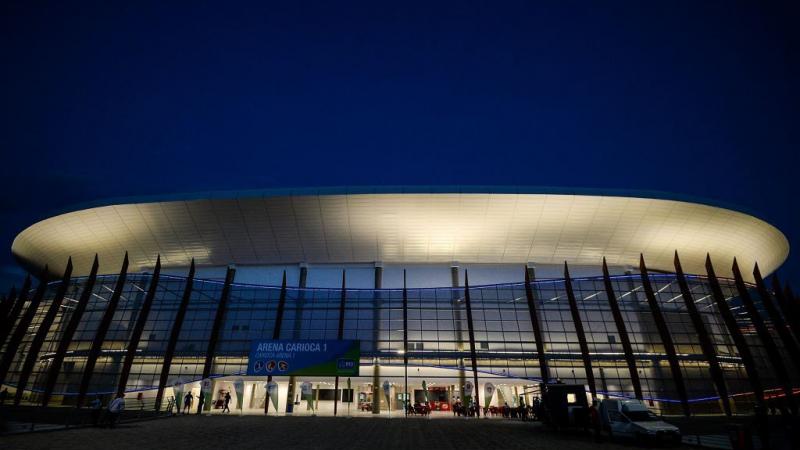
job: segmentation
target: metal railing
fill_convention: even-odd
[[[69,406],[55,407],[44,407],[32,405],[11,406],[11,405],[0,406],[0,433],[16,433],[93,426],[104,426],[108,425],[110,417],[107,410],[108,402],[103,402],[98,410],[88,406],[77,408]],[[126,399],[125,409],[119,416],[116,423],[123,423],[169,416],[173,414],[173,399],[169,398],[160,410],[156,411],[154,399]]]

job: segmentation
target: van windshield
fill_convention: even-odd
[[[649,421],[653,421],[657,420],[657,416],[655,416],[652,412],[648,411],[626,411],[625,414],[631,421],[638,422]]]

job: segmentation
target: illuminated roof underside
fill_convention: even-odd
[[[95,252],[100,255],[100,273],[118,272],[125,250],[129,252],[131,272],[152,268],[159,253],[165,266],[187,266],[193,257],[199,265],[310,263],[361,263],[379,261],[386,263],[479,263],[600,264],[604,255],[610,264],[637,266],[641,251],[651,269],[673,271],[673,251],[678,250],[686,273],[705,273],[705,255],[710,252],[719,276],[730,276],[732,259],[736,256],[747,278],[756,261],[765,275],[775,270],[786,259],[790,246],[780,230],[748,214],[712,206],[671,200],[606,196],[533,194],[363,194],[258,196],[204,200],[185,200],[104,206],[66,213],[38,222],[18,234],[11,250],[22,263],[34,270],[48,265],[52,273],[62,272],[69,256],[73,257],[75,275],[88,275]]]

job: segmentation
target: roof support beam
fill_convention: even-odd
[[[28,306],[17,325],[5,349],[7,349],[0,360],[0,386],[5,381],[10,367],[17,353],[18,348],[30,325],[44,296],[48,282],[48,268],[46,266],[41,273],[38,286]],[[19,301],[23,305],[27,299],[27,295],[28,289],[24,289],[21,293]],[[24,288],[31,284],[26,279],[27,284]]]
[[[794,336],[800,342],[800,312],[797,307],[789,296],[789,290],[787,284],[787,290],[785,293],[778,278],[777,274],[774,274],[772,280],[772,286],[775,297],[777,300],[784,317]]]
[[[186,283],[181,301],[173,323],[170,337],[164,357],[155,402],[155,410],[159,411],[161,407],[165,387],[168,378],[178,339],[190,300],[193,287],[195,271],[195,262],[192,258],[189,271],[186,279]],[[180,399],[175,400],[180,402]]]
[[[22,311],[24,304],[27,300],[28,292],[30,290],[31,280],[30,275],[27,275],[15,303],[11,305],[9,311],[0,324],[0,350],[13,329],[16,321]]]
[[[795,409],[791,382],[784,362],[760,314],[755,305],[745,284],[736,259],[734,258],[732,269],[736,286],[739,293],[739,297],[744,305],[758,336],[762,343],[774,369],[776,377],[781,385],[791,410]]]
[[[275,323],[273,331],[273,339],[276,340],[280,338],[281,329],[282,325],[282,321],[285,305],[287,290],[287,283],[286,270],[283,271],[282,283],[277,307]],[[268,414],[269,398],[268,387],[265,400],[264,414]],[[269,375],[267,378],[268,383],[272,382],[273,376]]]
[[[29,379],[35,365],[40,350],[56,316],[60,307],[69,284],[73,267],[71,258],[69,258],[60,283],[48,309],[42,319],[28,349],[17,384],[17,388],[14,400],[14,405],[17,406],[21,401]]]
[[[64,331],[53,359],[50,364],[48,371],[42,398],[42,406],[45,407],[48,405],[65,357],[70,344],[78,327],[89,300],[95,284],[99,263],[97,255],[95,256],[91,271],[85,283],[78,301],[67,325]]]
[[[678,360],[673,342],[664,317],[654,293],[644,259],[640,254],[640,269],[643,286],[647,300],[667,356],[668,361],[676,388],[682,407],[684,415],[688,417],[690,412],[687,393],[680,365]]]
[[[613,286],[611,281],[607,264],[605,257],[603,259],[603,270],[604,284],[608,301],[622,345],[631,380],[634,390],[635,397],[640,400],[643,398],[640,379],[638,373],[631,343]]]
[[[526,296],[535,342],[542,381],[544,383],[549,383],[549,370],[544,348],[544,342],[542,336],[540,322],[538,315],[535,295],[531,285],[534,277],[534,269],[529,267],[525,267],[525,288]]]
[[[380,362],[377,356],[378,346],[378,342],[380,338],[380,311],[382,300],[380,289],[382,289],[383,267],[377,265],[374,270],[373,312],[372,316],[373,326],[373,351],[375,354],[373,361],[372,394],[373,392],[372,403],[372,414],[380,414]]]
[[[710,375],[715,386],[721,402],[723,411],[726,416],[731,416],[732,414],[728,392],[725,382],[723,372],[719,363],[715,348],[707,331],[704,323],[693,298],[679,259],[678,253],[676,250],[674,261],[677,279],[685,306],[688,312],[698,338],[700,345],[705,357],[708,362]]]
[[[571,314],[576,332],[586,376],[587,383],[589,387],[592,399],[597,399],[597,394],[592,364],[584,331],[572,285],[567,263],[565,260],[564,267],[564,279],[565,287]]]
[[[450,268],[451,280],[451,308],[452,306],[455,334],[456,351],[461,355],[464,349],[462,305],[462,301],[459,294],[460,289],[459,272],[459,268],[454,261]],[[463,398],[464,390],[464,385],[466,381],[466,376],[464,358],[460,355],[457,359],[458,369],[458,392]]]
[[[476,416],[479,417],[480,413],[479,386],[478,382],[477,361],[475,345],[474,329],[469,287],[468,278],[468,271],[465,269],[465,300],[467,316],[468,329],[471,363],[473,373],[475,394]]]
[[[342,282],[340,303],[339,310],[339,318],[337,338],[339,340],[343,339],[345,311],[346,297],[346,287],[345,272],[343,269],[342,274]],[[338,394],[339,378],[338,374],[335,378],[334,394],[334,416],[336,416],[338,411]]]
[[[281,331],[286,299],[287,289],[287,280],[286,271],[284,270],[283,272],[281,289],[279,297],[279,301],[277,307],[275,324],[273,332],[273,339],[279,339]]]
[[[97,359],[102,351],[102,347],[109,329],[118,305],[126,280],[129,261],[127,252],[126,251],[123,261],[122,267],[116,281],[114,290],[110,298],[103,316],[100,322],[93,342],[88,355],[81,382],[76,400],[76,407],[81,408],[86,395],[95,369]]]
[[[784,346],[791,358],[795,363],[800,364],[800,347],[792,336],[790,329],[772,300],[772,297],[762,277],[757,262],[753,272],[760,298]]]
[[[117,394],[124,394],[130,372],[143,331],[148,319],[157,290],[160,277],[161,261],[158,254],[157,259],[147,292],[129,341],[126,354],[117,388]]]
[[[10,318],[10,313],[15,304],[17,297],[17,292],[15,287],[12,287],[7,297],[3,301],[0,305],[0,330],[5,329],[6,323]],[[0,347],[2,344],[4,340],[0,339]]]
[[[298,287],[299,287],[297,299],[295,301],[295,316],[293,334],[293,339],[299,339],[301,335],[301,323],[302,311],[304,304],[304,300],[308,269],[306,266],[301,266],[300,269]],[[289,379],[286,408],[287,413],[293,413],[293,406],[296,389],[296,378],[293,374]]]
[[[795,311],[800,310],[800,300],[795,297],[790,285],[787,281],[784,291],[784,295],[786,299],[790,304],[794,305]],[[798,338],[800,341],[800,334]]]
[[[223,325],[232,283],[234,279],[236,271],[234,267],[228,267],[223,287],[211,331],[206,352],[206,356],[202,375],[202,379],[206,379],[210,376],[217,345],[219,339],[220,331]]]
[[[408,390],[408,299],[406,275],[406,271],[404,268],[403,273],[403,289],[402,293],[403,303],[403,341],[404,377],[404,415],[408,417],[408,407],[409,403]]]
[[[763,410],[764,404],[764,395],[763,388],[754,361],[751,351],[726,300],[717,277],[709,254],[707,255],[706,262],[706,268],[709,284],[711,288],[713,298],[731,336],[737,349],[739,356],[742,360],[749,381],[754,394],[757,407]]]

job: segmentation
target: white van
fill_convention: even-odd
[[[669,443],[679,443],[681,439],[680,430],[675,426],[665,422],[658,416],[652,412],[639,400],[627,399],[607,399],[602,401],[598,412],[604,429],[612,436],[630,437],[641,441],[654,440]]]

